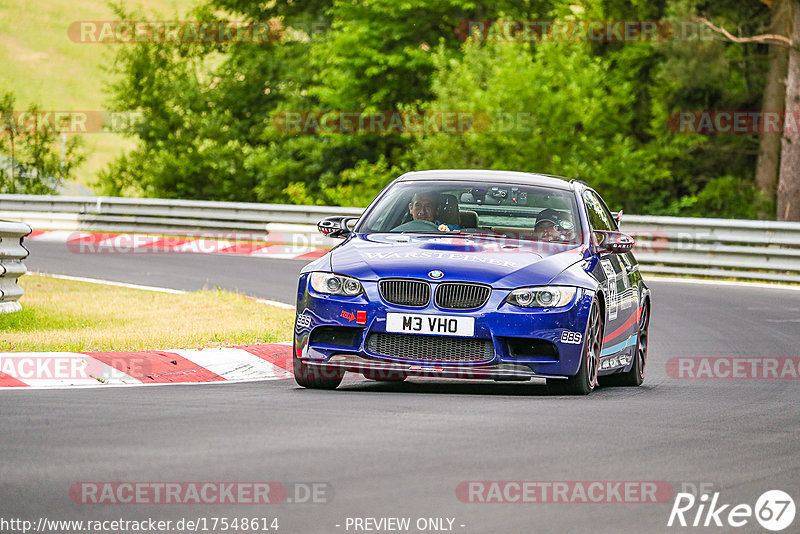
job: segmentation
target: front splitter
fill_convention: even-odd
[[[333,355],[325,361],[310,359],[303,359],[303,363],[309,366],[328,368],[336,368],[356,373],[368,372],[379,375],[384,372],[387,377],[399,373],[409,376],[443,378],[505,380],[528,380],[532,378],[549,378],[566,379],[566,376],[554,375],[543,375],[533,372],[530,367],[520,364],[503,363],[488,365],[458,366],[439,366],[434,362],[428,364],[385,362],[367,359],[355,354],[344,354],[340,353]]]

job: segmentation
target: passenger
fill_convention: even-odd
[[[537,214],[534,230],[537,239],[540,241],[550,242],[551,241],[562,241],[567,239],[563,233],[565,229],[561,227],[566,225],[562,219],[562,215],[554,209],[546,208]]]

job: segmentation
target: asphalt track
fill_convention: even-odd
[[[470,480],[564,481],[667,481],[678,491],[684,483],[711,483],[722,503],[755,505],[757,497],[770,488],[788,492],[800,505],[800,380],[693,380],[669,378],[665,362],[676,356],[797,356],[800,343],[800,291],[654,281],[649,360],[645,385],[639,388],[603,388],[581,398],[549,397],[542,383],[496,383],[417,380],[394,387],[352,378],[333,393],[300,389],[291,380],[234,384],[0,392],[0,518],[99,519],[278,517],[282,533],[346,532],[347,517],[418,517],[455,517],[453,531],[499,533],[548,532],[662,532],[699,530],[666,526],[673,500],[656,504],[576,503],[481,504],[460,502],[455,493],[458,484]],[[182,289],[219,286],[255,296],[293,302],[294,280],[302,261],[188,255],[74,255],[54,244],[29,243],[31,270]],[[228,505],[79,505],[69,500],[68,487],[80,481],[239,481],[326,482],[333,488],[332,500],[326,504]],[[702,529],[708,532],[766,532],[752,517],[746,526]],[[798,532],[798,518],[785,532]]]
[[[24,246],[31,251],[30,257],[24,261],[29,270],[49,273],[84,277],[191,291],[219,287],[251,296],[275,300],[290,304],[295,303],[298,272],[307,261],[224,255],[181,253],[131,253],[83,254],[69,251],[64,243],[26,241]]]

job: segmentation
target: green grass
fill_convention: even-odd
[[[17,98],[17,109],[25,109],[34,102],[44,110],[105,110],[109,95],[104,93],[108,74],[102,68],[111,66],[118,46],[123,45],[75,43],[68,38],[67,29],[72,22],[86,20],[115,20],[113,12],[104,0],[0,0],[0,62],[2,74],[0,78],[0,91],[13,91]],[[84,135],[88,156],[87,161],[76,171],[76,181],[86,187],[95,180],[97,173],[120,153],[133,147],[133,142],[117,134],[102,133]],[[125,3],[126,9],[142,8],[150,17],[158,15],[173,20],[178,15],[181,20],[197,0],[133,0]]]
[[[65,331],[79,325],[80,327],[95,326],[101,322],[78,315],[65,314],[53,309],[24,307],[21,312],[0,315],[0,328],[5,332],[0,335],[1,340],[11,332],[22,333],[36,332],[40,330]]]
[[[279,342],[291,339],[294,312],[244,299],[241,295],[219,290],[201,291],[177,295],[53,278],[41,275],[27,274],[18,281],[26,293],[21,299],[22,311],[10,314],[0,314],[0,352],[41,351],[128,351],[215,347]]]

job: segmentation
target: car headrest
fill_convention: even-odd
[[[440,194],[440,201],[436,218],[443,223],[451,225],[460,225],[459,209],[458,204],[458,200],[456,196],[451,194]]]
[[[463,210],[459,212],[460,222],[460,226],[463,228],[478,228],[478,216],[477,212],[470,210]]]

